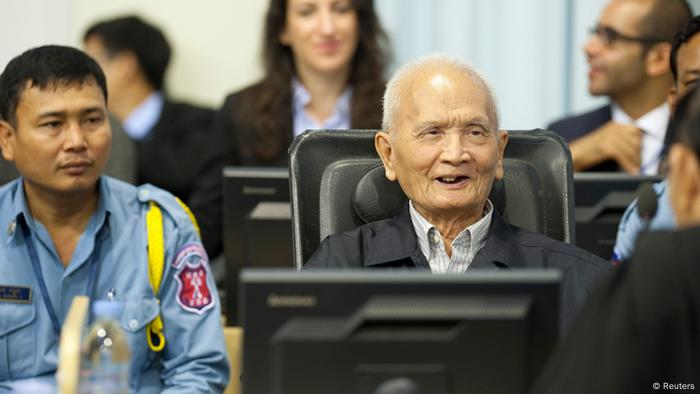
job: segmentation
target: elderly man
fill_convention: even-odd
[[[562,310],[564,323],[570,322],[576,306],[581,303],[601,272],[610,268],[608,263],[583,250],[510,225],[495,211],[488,197],[493,181],[503,177],[503,153],[508,140],[507,132],[498,130],[497,112],[491,92],[485,82],[468,66],[455,59],[435,55],[406,65],[397,71],[388,83],[384,98],[383,130],[376,134],[375,147],[383,162],[387,179],[398,182],[410,201],[393,219],[369,224],[346,233],[333,235],[326,239],[304,267],[360,267],[375,268],[414,267],[428,269],[436,273],[460,273],[473,268],[500,268],[555,267],[563,270],[565,280],[562,291]]]
[[[120,321],[129,343],[131,358],[129,389],[134,392],[193,393],[222,392],[228,379],[228,365],[220,319],[218,296],[201,241],[185,207],[169,193],[149,185],[137,187],[101,175],[111,147],[111,131],[107,116],[107,89],[104,75],[95,61],[77,49],[60,46],[46,46],[28,50],[11,61],[0,76],[0,145],[4,159],[15,163],[21,177],[0,188],[0,224],[6,231],[0,244],[0,392],[15,380],[51,375],[56,372],[60,330],[74,296],[86,295],[93,299],[112,298],[122,306]],[[161,268],[162,278],[156,272]]]

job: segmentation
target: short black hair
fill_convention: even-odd
[[[0,119],[6,121],[15,127],[17,126],[16,112],[22,92],[28,87],[37,87],[42,90],[53,86],[68,86],[76,84],[80,85],[95,82],[101,89],[106,103],[108,94],[104,73],[96,61],[82,51],[72,47],[53,45],[31,48],[10,61],[0,76]]]
[[[680,47],[687,42],[700,31],[700,15],[699,15],[692,18],[675,36],[672,43],[672,47],[670,55],[670,67],[673,75],[674,83],[677,79],[677,58]]]
[[[125,51],[131,51],[137,59],[138,63],[148,82],[157,90],[163,90],[164,78],[171,56],[171,47],[162,31],[153,25],[146,22],[137,16],[131,15],[113,19],[101,21],[88,28],[83,37],[84,42],[93,37],[99,37],[106,49],[114,54]]]

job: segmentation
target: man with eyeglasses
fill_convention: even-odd
[[[669,64],[672,37],[691,19],[691,12],[685,0],[611,0],[605,7],[584,48],[589,64],[589,91],[594,96],[609,96],[611,103],[587,113],[557,121],[548,127],[569,141],[575,171],[623,171],[633,174],[656,174],[669,118],[669,109],[666,99],[672,80]]]
[[[666,230],[673,230],[676,226],[676,219],[671,208],[669,195],[668,180],[654,184],[654,190],[657,195],[657,210],[655,215],[648,223],[640,216],[636,200],[629,206],[623,215],[619,225],[616,241],[611,258],[613,262],[622,262],[630,258],[634,250],[635,243],[639,233],[646,229],[651,231]],[[693,18],[675,37],[673,41],[670,59],[670,65],[674,78],[674,83],[669,92],[669,103],[672,113],[675,113],[678,100],[685,96],[687,92],[697,85],[700,78],[700,15]],[[673,139],[674,129],[672,126],[666,135],[665,146],[664,150],[667,151]],[[668,156],[666,152],[664,156]]]

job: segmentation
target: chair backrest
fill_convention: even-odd
[[[406,198],[397,182],[390,182],[384,176],[383,167],[374,147],[374,130],[319,130],[307,132],[296,138],[290,148],[290,181],[295,265],[299,270],[328,235],[349,230],[369,222],[390,218],[401,208]],[[509,138],[504,157],[504,179],[500,182],[494,182],[490,197],[496,208],[511,223],[532,231],[569,243],[574,243],[574,228],[573,173],[570,153],[566,144],[559,136],[550,131],[538,130],[509,131]]]

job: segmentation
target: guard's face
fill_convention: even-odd
[[[475,83],[467,76],[453,72],[433,72],[420,78],[403,91],[397,116],[396,129],[387,134],[377,133],[376,145],[384,163],[387,177],[391,180],[398,180],[403,190],[420,213],[427,218],[437,215],[457,215],[466,213],[480,217],[494,179],[503,177],[502,157],[507,140],[507,133],[498,131],[494,120],[489,117],[489,102],[487,94],[481,86]]]
[[[102,91],[94,81],[65,86],[61,84],[52,85],[43,90],[27,85],[21,95],[16,112],[16,128],[5,122],[0,122],[0,141],[3,157],[9,161],[14,161],[18,170],[25,178],[25,186],[28,192],[32,191],[64,195],[87,191],[94,187],[109,156],[111,145],[111,132],[108,120],[106,106]]]

